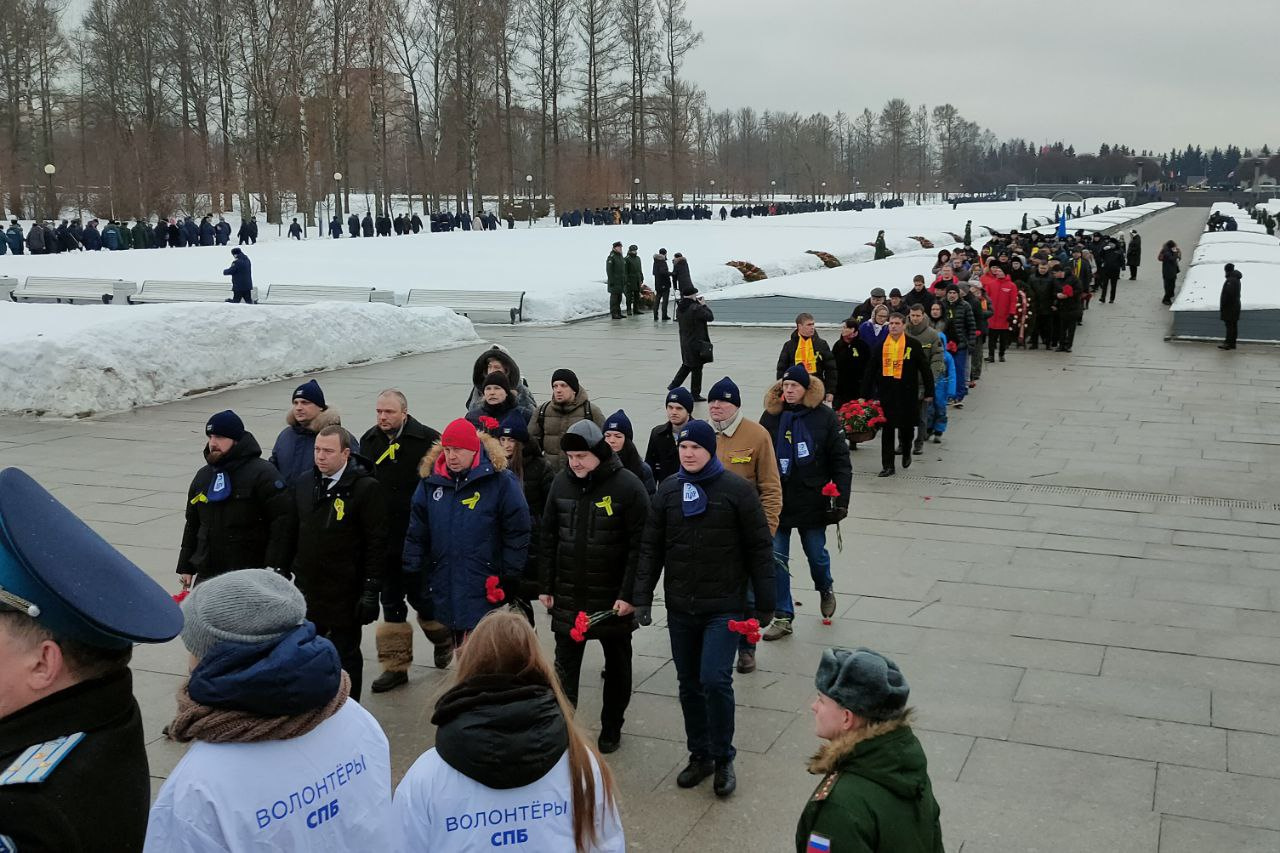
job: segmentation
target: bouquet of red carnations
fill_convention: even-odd
[[[570,631],[570,635],[573,640],[580,643],[585,642],[586,636],[591,627],[618,615],[615,609],[588,614],[584,611],[579,611],[575,619],[574,627]]]
[[[728,629],[730,632],[742,634],[746,639],[748,643],[755,644],[759,643],[761,638],[760,625],[758,619],[752,618],[744,621],[729,620],[728,625]]]

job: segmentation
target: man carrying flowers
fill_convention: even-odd
[[[568,465],[554,477],[541,521],[539,599],[551,614],[556,666],[566,696],[576,707],[585,640],[599,640],[606,661],[599,746],[601,753],[611,753],[619,747],[624,716],[632,691],[632,634],[636,627],[631,604],[642,537],[649,510],[649,496],[641,480],[623,466],[597,426],[588,419],[571,425],[561,442]]]

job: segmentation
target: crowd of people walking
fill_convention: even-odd
[[[72,797],[98,782],[86,763],[110,760],[138,784],[112,786],[120,850],[381,849],[612,851],[626,848],[618,792],[607,757],[621,751],[633,689],[633,636],[654,623],[658,599],[677,679],[687,755],[674,784],[729,797],[737,791],[735,680],[798,631],[791,546],[798,537],[823,620],[837,610],[828,535],[851,511],[852,452],[868,427],[880,429],[882,477],[911,465],[993,367],[1019,348],[1068,352],[1089,303],[1113,304],[1122,270],[1141,264],[1140,240],[1078,235],[1061,238],[1011,232],[982,247],[940,252],[931,273],[853,306],[831,345],[804,312],[779,349],[774,383],[746,391],[729,375],[702,389],[703,370],[714,361],[711,314],[680,255],[657,252],[649,269],[657,291],[675,288],[681,369],[661,393],[666,413],[640,448],[631,414],[603,411],[573,367],[557,367],[542,390],[499,345],[478,354],[455,418],[437,428],[416,420],[403,391],[384,389],[358,436],[313,378],[293,387],[281,430],[267,448],[230,409],[208,417],[201,463],[188,486],[176,571],[184,591],[180,619],[155,602],[136,620],[100,608],[103,600],[148,601],[150,581],[26,477],[0,472],[0,654],[16,672],[59,666],[44,644],[65,644],[71,665],[63,678],[24,678],[20,697],[0,708],[0,741],[24,771],[26,747],[66,750],[70,767],[49,788],[0,793],[0,833],[25,841],[28,828],[65,841],[56,849],[100,849],[77,814],[37,809],[42,796]],[[855,849],[941,850],[940,815],[911,723],[908,680],[894,662],[873,650],[832,648],[815,654],[814,732],[824,744],[807,769],[821,779],[809,801],[794,803],[796,851]],[[190,746],[149,808],[142,740],[122,647],[179,635],[193,660],[166,735]],[[430,716],[435,741],[392,789],[388,736],[361,703],[410,682],[416,629],[426,637],[433,666],[453,671]],[[644,265],[637,247],[617,244],[606,261],[615,316],[667,318],[665,299],[643,304]],[[598,736],[589,739],[579,714],[585,643],[599,641],[604,660]],[[103,588],[87,593],[65,573],[64,540],[100,555]],[[361,646],[365,627],[373,623],[379,671],[366,688]],[[544,654],[536,628],[550,628],[554,652]],[[99,750],[77,747],[70,737],[93,738]]]

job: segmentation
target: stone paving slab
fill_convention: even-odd
[[[832,626],[822,626],[798,545],[792,546],[798,604],[795,636],[760,646],[757,673],[736,677],[740,790],[729,802],[673,785],[686,754],[663,612],[634,638],[636,687],[620,751],[611,757],[630,850],[790,850],[796,818],[817,782],[804,767],[817,745],[808,708],[816,660],[828,644],[867,645],[893,655],[906,674],[939,801],[948,853],[1051,851],[1272,851],[1280,849],[1280,756],[1280,512],[1275,511],[1280,377],[1272,349],[1247,346],[1228,354],[1205,344],[1164,342],[1169,325],[1153,256],[1111,306],[1090,308],[1073,356],[1015,351],[988,369],[963,411],[954,410],[946,437],[899,477],[878,480],[878,448],[865,446],[851,457],[857,477],[842,551],[829,536],[838,603]],[[266,447],[281,428],[294,379],[75,422],[0,419],[0,465],[23,465],[160,582],[171,587],[187,486],[199,460],[208,412],[233,407]],[[541,401],[552,369],[571,365],[604,411],[625,407],[640,433],[663,420],[662,392],[676,366],[675,326],[638,319],[556,327],[481,327],[481,334],[511,349]],[[483,345],[320,374],[327,397],[357,434],[370,425],[377,391],[397,385],[418,418],[436,427],[461,414],[473,362]],[[449,675],[430,667],[430,647],[418,633],[409,686],[364,700],[390,736],[395,781],[434,742],[429,713]],[[134,668],[155,787],[184,750],[160,737],[188,663],[179,643],[136,649]],[[717,361],[707,369],[706,385],[728,373],[741,387],[749,416],[758,414],[785,331],[713,327]],[[1201,210],[1173,210],[1139,227],[1149,248],[1173,238],[1191,252],[1204,218]],[[590,643],[584,660],[579,719],[590,731],[598,728],[601,656]],[[366,683],[378,674],[371,630],[364,642]],[[539,616],[540,639],[551,649],[546,617]]]

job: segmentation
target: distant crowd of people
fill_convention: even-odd
[[[120,250],[199,246],[224,246],[230,242],[231,227],[222,215],[215,224],[212,214],[207,214],[198,222],[191,216],[170,218],[153,223],[145,217],[136,218],[131,226],[128,221],[108,220],[104,226],[95,218],[82,225],[80,219],[64,220],[54,228],[49,221],[35,220],[25,235],[16,219],[10,221],[0,253],[6,248],[15,255],[28,254],[39,255],[76,251]],[[238,235],[240,245],[257,243],[258,223],[251,219],[242,223]]]

